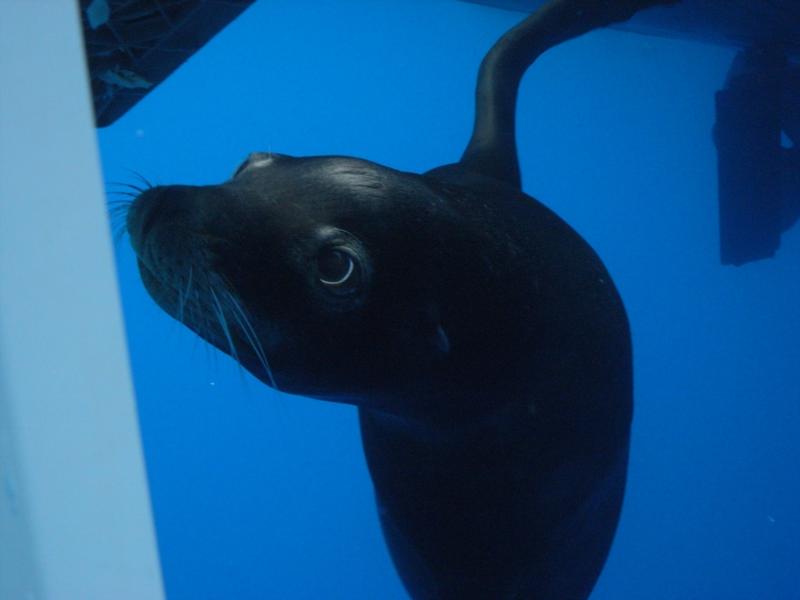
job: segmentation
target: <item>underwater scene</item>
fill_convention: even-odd
[[[715,99],[739,50],[734,47],[604,28],[553,45],[524,73],[512,122],[520,172],[485,145],[514,151],[513,141],[474,137],[465,158],[496,182],[442,169],[435,183],[408,175],[459,162],[471,140],[478,69],[489,48],[528,13],[456,0],[258,0],[115,123],[97,130],[110,204],[161,186],[225,186],[210,188],[163,188],[176,205],[196,189],[216,208],[202,216],[228,238],[212,262],[235,285],[237,299],[197,268],[179,281],[188,290],[167,293],[141,273],[136,252],[173,273],[184,265],[151,257],[143,239],[153,214],[132,215],[115,248],[164,586],[169,600],[516,598],[618,600],[800,600],[800,226],[787,227],[773,256],[722,265]],[[536,390],[522,412],[497,412],[498,429],[513,438],[525,419],[539,420],[535,443],[490,439],[489,447],[515,465],[504,485],[471,503],[465,478],[490,468],[459,453],[453,482],[437,478],[427,436],[483,436],[466,429],[486,398],[508,398],[521,390]],[[282,295],[269,307],[283,315],[303,314],[308,300],[295,280],[269,262],[296,243],[287,260],[314,253],[321,313],[305,323],[260,329],[247,296]],[[527,510],[506,500],[523,456],[539,466],[553,506],[576,504],[578,516],[550,532],[548,508],[506,522],[505,516]],[[267,181],[272,221],[289,229],[259,230],[260,209],[247,204],[271,167],[281,174]],[[592,408],[566,427],[547,402],[564,393]],[[515,522],[565,541],[534,566],[520,565],[540,551]],[[306,208],[306,196],[323,197],[338,186],[357,200],[343,209],[333,201]],[[206,289],[212,314],[196,318],[183,310],[195,291]],[[548,448],[578,449],[567,466],[546,470]],[[391,453],[407,434],[426,440],[407,460]],[[588,304],[578,303],[574,272],[594,280]],[[310,241],[297,240],[302,222],[325,222]],[[359,419],[356,397],[375,399],[374,414]],[[610,416],[593,404],[620,396],[620,412]],[[161,234],[163,247],[180,246],[179,229]],[[462,500],[476,538],[459,530]],[[397,490],[409,471],[422,492]],[[429,210],[407,213],[405,207],[430,196]],[[364,161],[298,160],[289,157],[358,157]],[[350,355],[336,344],[351,337],[361,350]],[[246,258],[225,254],[233,242],[248,248]],[[586,475],[591,484],[585,499],[573,500]],[[265,237],[263,257],[248,245],[258,235]],[[433,504],[446,508],[434,518],[418,516]],[[608,462],[580,462],[608,449]],[[490,538],[497,552],[473,551]],[[454,584],[458,567],[476,572]],[[115,213],[114,228],[124,230],[126,216]],[[434,558],[424,565],[411,546]],[[463,486],[449,505],[450,484]],[[367,325],[353,313],[371,309]],[[366,460],[360,428],[373,454]],[[373,481],[383,486],[378,509]],[[528,301],[540,292],[548,307]],[[455,219],[469,227],[445,231]],[[228,212],[215,193],[241,212]],[[610,437],[594,440],[598,427]]]

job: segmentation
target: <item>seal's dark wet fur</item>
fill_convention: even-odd
[[[149,188],[136,199],[128,215],[128,227],[146,288],[161,306],[265,382],[285,392],[356,404],[359,408],[363,441],[384,532],[394,562],[410,594],[417,599],[579,599],[588,597],[605,560],[616,528],[624,490],[632,403],[631,346],[625,310],[608,273],[589,245],[553,212],[521,191],[513,130],[517,84],[528,65],[549,46],[658,2],[555,0],[506,35],[487,56],[481,69],[475,130],[462,160],[421,175],[401,172],[359,159],[340,157],[297,158],[253,153],[230,180],[215,186],[174,186]]]

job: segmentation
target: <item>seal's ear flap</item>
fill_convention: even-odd
[[[437,361],[448,355],[451,350],[451,343],[445,328],[440,320],[438,308],[432,306],[427,306],[405,315],[396,327],[391,328],[392,333],[400,347],[403,355],[419,365],[426,365]]]
[[[433,348],[441,355],[445,355],[449,353],[450,349],[450,342],[447,334],[441,324],[438,324],[433,335],[432,342]]]
[[[435,363],[444,358],[450,353],[451,347],[449,337],[441,323],[437,323],[432,326],[429,323],[420,333],[422,334],[417,341],[417,346],[420,358],[427,364]]]
[[[420,315],[420,327],[425,346],[429,354],[435,358],[440,358],[449,354],[451,347],[449,336],[442,324],[438,309],[434,306],[430,305],[424,309]]]

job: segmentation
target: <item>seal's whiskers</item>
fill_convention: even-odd
[[[237,363],[241,364],[230,330],[221,305],[213,287],[209,285],[209,291],[210,295],[213,300],[215,313],[229,346],[231,356],[235,359]]]
[[[178,301],[178,319],[181,323],[185,323],[185,312],[187,301],[191,293],[193,274],[193,267],[190,265],[186,288],[179,292]]]
[[[224,291],[233,308],[233,315],[246,337],[253,350],[256,354],[270,381],[270,383],[275,390],[279,389],[274,377],[265,352],[246,313],[240,303],[232,293],[225,289]]]
[[[133,200],[138,195],[132,192],[114,191],[109,191],[108,195],[122,196],[122,199],[116,199],[108,201],[107,204],[109,219],[111,225],[113,241],[115,246],[121,241],[127,230],[127,215]]]
[[[139,181],[143,183],[145,187],[143,191],[154,187],[152,183],[139,172],[131,169],[127,169],[130,173],[136,177]]]

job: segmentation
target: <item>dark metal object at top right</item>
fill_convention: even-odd
[[[651,35],[686,39],[742,48],[746,48],[768,44],[782,47],[790,58],[800,60],[800,0],[680,0],[677,4],[653,7],[635,14],[630,20],[613,26],[618,29]],[[469,2],[524,12],[532,12],[544,4],[546,0],[464,0]]]
[[[722,264],[741,265],[755,260],[772,257],[780,247],[781,235],[796,223],[800,214],[800,66],[791,64],[783,47],[768,45],[752,47],[739,53],[734,61],[723,89],[716,93],[716,122],[714,126],[714,141],[717,149],[718,169],[720,241],[720,256]]]

